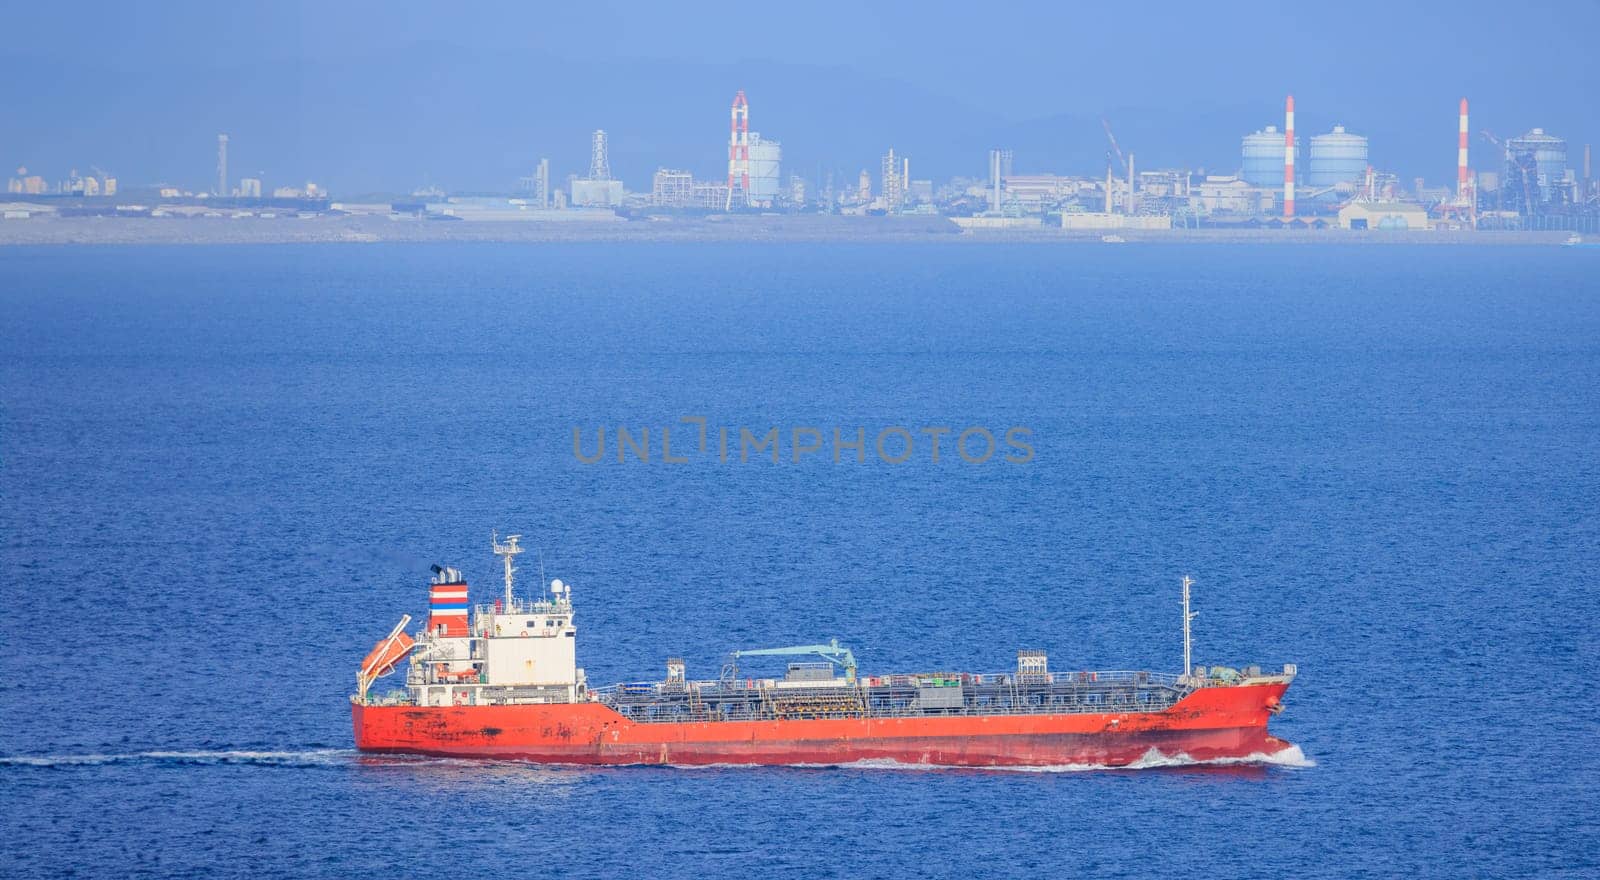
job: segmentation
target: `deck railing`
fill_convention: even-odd
[[[1018,684],[1031,687],[1040,685],[1101,685],[1128,684],[1176,687],[1199,683],[1176,674],[1145,671],[1116,670],[1112,671],[1060,671],[1044,673],[923,673],[860,677],[854,688],[824,685],[822,689],[835,690],[901,687],[917,688],[919,684],[939,680],[960,682],[962,686],[987,686],[1003,684]],[[728,689],[760,689],[768,681],[779,682],[783,679],[763,678],[740,678],[670,683],[681,691],[699,687],[702,691]],[[660,681],[623,682],[591,689],[591,693],[598,695],[617,693],[655,693],[669,683]]]
[[[776,718],[918,718],[949,716],[1063,714],[1161,711],[1176,703],[1198,685],[1171,674],[1121,670],[1031,674],[999,673],[990,675],[930,674],[865,677],[854,686],[772,687],[760,679],[663,684],[655,682],[622,683],[591,691],[595,697],[636,722],[766,720]],[[959,688],[960,700],[952,705],[922,702],[925,696],[946,695]]]

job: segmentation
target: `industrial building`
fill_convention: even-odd
[[[18,167],[15,176],[9,179],[6,189],[8,193],[23,195],[62,195],[82,197],[112,196],[118,193],[118,179],[94,167],[94,174],[81,175],[76,168],[72,169],[66,179],[57,181],[53,187],[42,175],[29,174],[27,167]]]
[[[1252,185],[1238,176],[1226,176],[1208,175],[1191,189],[1191,206],[1201,214],[1259,214],[1271,207],[1272,201],[1270,193]]]
[[[1173,169],[1161,169],[1138,172],[1137,188],[1141,197],[1152,199],[1184,198],[1189,195],[1192,188],[1191,177],[1187,172]]]
[[[728,188],[722,183],[695,180],[689,171],[662,168],[653,174],[650,204],[654,207],[676,209],[697,209],[724,210],[728,194]]]
[[[551,207],[552,191],[550,180],[549,162],[548,158],[541,158],[536,166],[534,174],[519,178],[517,188],[519,192],[528,194],[536,207],[543,209]]]
[[[596,130],[591,137],[591,165],[587,178],[570,180],[571,205],[583,207],[616,207],[621,205],[624,197],[624,189],[621,181],[612,179],[609,167],[608,140],[605,130]]]
[[[731,194],[730,190],[725,184],[709,181],[695,181],[694,186],[692,203],[694,207],[714,209],[721,208],[726,205]]]
[[[1007,175],[999,180],[1007,201],[1014,202],[1025,211],[1037,212],[1076,199],[1083,186],[1093,187],[1093,183],[1076,178],[1052,174]]]
[[[1340,228],[1352,230],[1378,230],[1413,231],[1430,229],[1431,225],[1426,209],[1420,204],[1400,202],[1378,202],[1357,200],[1349,202],[1338,210],[1338,224]]]
[[[327,199],[330,195],[325,189],[313,182],[308,181],[303,188],[290,186],[278,187],[273,190],[272,197],[279,199]]]
[[[789,191],[788,195],[791,206],[797,208],[807,205],[807,187],[804,178],[797,174],[791,174],[789,184]]]
[[[570,204],[576,207],[616,207],[621,205],[625,194],[622,182],[618,180],[573,179],[570,183]]]
[[[8,183],[8,193],[36,195],[44,194],[47,190],[46,182],[42,176],[29,174],[27,167],[19,167],[16,172],[17,176],[10,179]]]
[[[663,168],[656,171],[652,178],[651,205],[676,208],[689,206],[692,202],[694,190],[694,181],[690,172]]]
[[[1505,143],[1505,182],[1508,186],[1508,201],[1513,201],[1527,211],[1536,211],[1540,206],[1560,202],[1571,180],[1567,169],[1567,146],[1565,140],[1546,133],[1543,128],[1535,128],[1524,135],[1507,139]]]
[[[892,147],[881,160],[882,207],[889,213],[896,213],[904,206],[906,181],[909,175],[909,158],[897,157]]]

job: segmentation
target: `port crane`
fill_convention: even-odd
[[[1110,145],[1117,161],[1120,173],[1125,175],[1128,170],[1126,158],[1115,137],[1110,122],[1105,116],[1101,118],[1102,125]]]
[[[774,648],[740,650],[729,653],[729,664],[725,670],[730,678],[736,678],[738,674],[738,661],[743,657],[787,656],[791,657],[814,656],[820,657],[844,669],[847,681],[853,684],[856,680],[857,666],[855,658],[850,648],[840,645],[836,637],[825,644],[802,645]]]

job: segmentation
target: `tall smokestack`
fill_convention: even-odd
[[[993,209],[996,214],[1000,213],[1000,150],[989,150],[989,175],[995,185],[995,195]]]
[[[1468,100],[1462,97],[1459,108],[1458,149],[1458,198],[1465,205],[1469,197],[1468,140],[1469,125],[1468,114]]]
[[[1112,193],[1113,181],[1112,168],[1109,155],[1108,154],[1105,188],[1105,213],[1109,215],[1113,212],[1113,200]]]
[[[724,210],[731,210],[735,184],[741,185],[741,193],[748,202],[749,172],[749,109],[745,94],[742,90],[738,90],[731,106],[728,185],[728,194]]]
[[[991,178],[993,195],[992,196],[992,211],[999,214],[1001,207],[1001,152],[998,148],[990,151]]]
[[[1134,210],[1135,175],[1134,154],[1130,152],[1127,157],[1128,169],[1127,173],[1128,177],[1128,195],[1124,213],[1130,216]]]
[[[1295,170],[1294,99],[1290,94],[1286,101],[1285,119],[1286,137],[1283,217],[1287,219],[1295,217]]]
[[[217,135],[217,167],[218,181],[215,193],[218,197],[224,197],[228,195],[227,180],[227,147],[230,138],[226,133]]]

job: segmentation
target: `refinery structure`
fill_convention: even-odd
[[[226,133],[217,133],[214,177],[198,190],[160,184],[144,188],[153,205],[124,203],[117,178],[96,168],[51,181],[21,165],[9,181],[3,217],[23,220],[35,214],[114,214],[120,216],[307,216],[344,212],[446,220],[552,220],[754,213],[943,216],[965,230],[1038,228],[1101,233],[1209,228],[1393,230],[1561,230],[1600,232],[1600,189],[1591,176],[1589,146],[1583,145],[1581,164],[1570,161],[1567,141],[1541,127],[1504,139],[1483,128],[1474,137],[1467,98],[1459,101],[1455,180],[1448,186],[1428,186],[1420,177],[1406,181],[1383,165],[1382,154],[1361,131],[1336,123],[1322,131],[1296,130],[1294,96],[1285,96],[1282,115],[1241,136],[1235,167],[1216,170],[1143,166],[1118,142],[1109,119],[1101,119],[1107,148],[1104,172],[1068,173],[1022,170],[1012,149],[993,147],[977,174],[941,182],[913,176],[912,151],[890,143],[859,169],[786,174],[782,140],[752,127],[752,103],[744,90],[735,90],[729,106],[725,175],[696,176],[716,149],[709,134],[704,153],[669,157],[640,188],[630,189],[611,167],[612,138],[604,128],[590,133],[588,169],[556,181],[548,157],[533,160],[507,193],[450,193],[430,183],[386,201],[336,202],[326,189],[312,182],[270,186],[261,172],[230,178],[230,147],[241,144]],[[1446,130],[1438,132],[1441,156],[1448,156]]]

